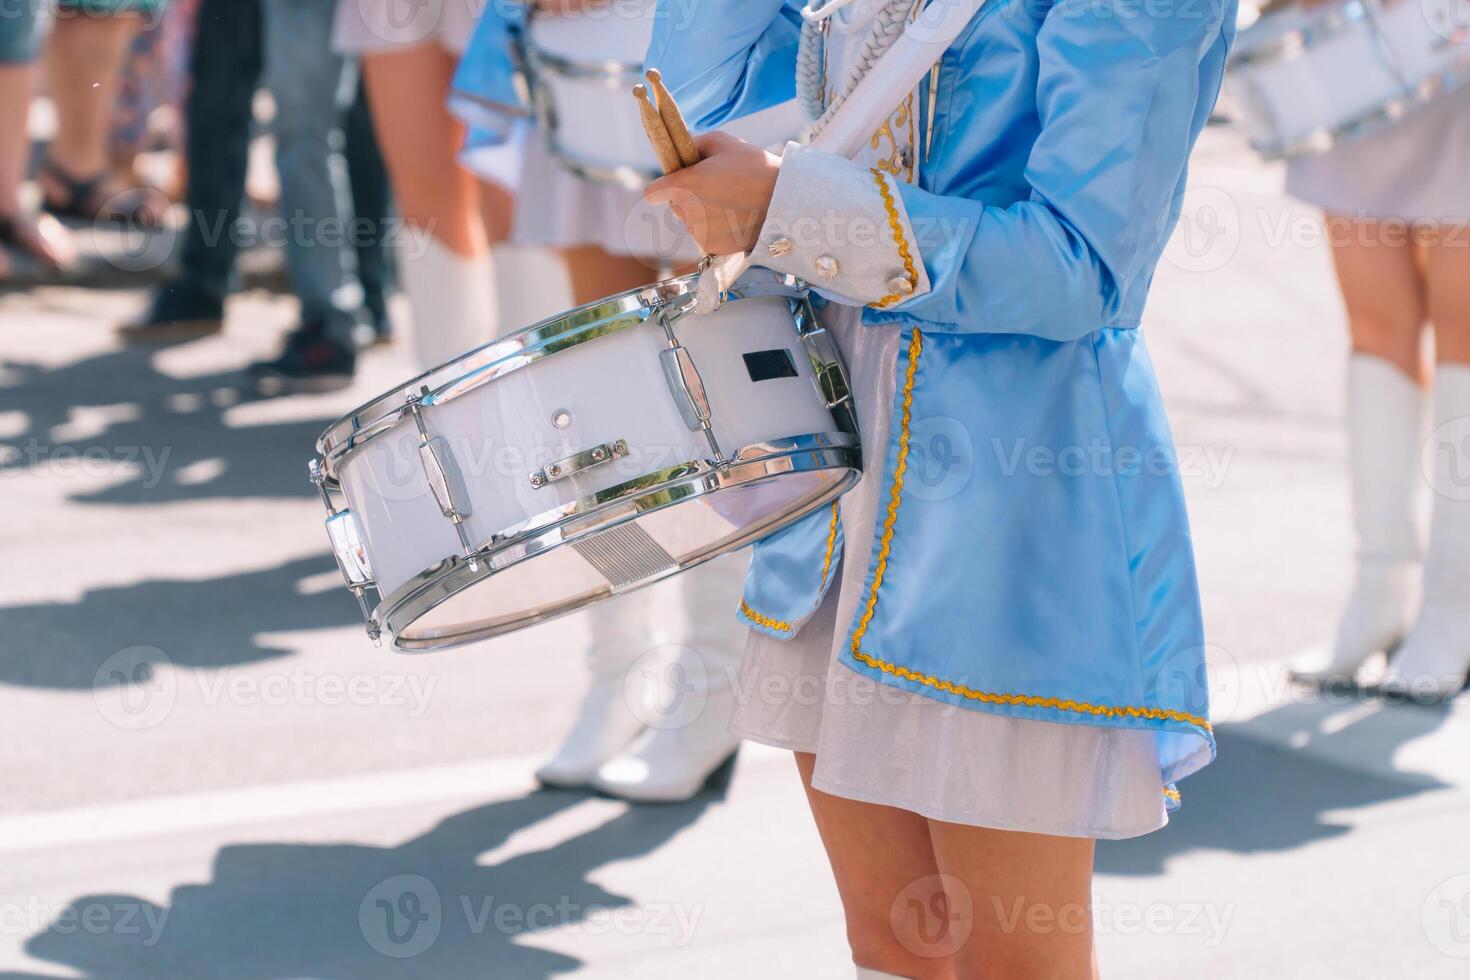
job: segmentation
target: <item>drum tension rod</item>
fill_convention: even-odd
[[[672,327],[669,310],[659,311],[659,320],[670,346],[659,355],[665,376],[671,388],[677,388],[684,398],[688,412],[683,413],[686,424],[691,430],[702,430],[710,448],[715,466],[722,470],[728,470],[730,463],[721,450],[712,428],[712,411],[706,390],[691,354],[679,341]]]
[[[464,522],[472,513],[467,488],[456,458],[445,438],[430,435],[423,418],[421,400],[430,395],[430,389],[423,385],[419,394],[410,393],[406,400],[407,407],[414,420],[419,436],[419,455],[428,483],[442,514],[452,522],[461,544],[463,555],[471,571],[479,571],[478,555],[471,543]]]
[[[342,548],[356,542],[355,522],[350,510],[338,511],[325,485],[325,475],[320,460],[314,459],[308,463],[309,478],[320,494],[328,515],[326,522],[329,540],[333,546],[333,551],[347,587],[357,600],[364,618],[368,637],[376,647],[381,645],[381,629],[370,611],[365,595],[366,589],[376,585],[370,578],[354,577],[349,570],[350,559],[342,555]],[[344,521],[352,524],[351,542],[342,539],[337,531],[336,525]]]

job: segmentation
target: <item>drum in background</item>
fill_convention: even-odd
[[[656,1],[641,4],[627,3],[594,6],[569,14],[532,13],[522,38],[522,57],[533,103],[553,155],[579,177],[639,189],[662,173],[644,132],[630,88],[644,81],[642,61],[651,39]],[[795,100],[748,116],[722,128],[733,135],[768,148],[780,147],[800,133],[803,122]]]
[[[327,505],[329,539],[349,589],[359,598],[373,640],[386,631],[399,651],[436,650],[496,636],[671,576],[772,533],[836,498],[860,477],[860,450],[845,372],[837,348],[813,314],[804,286],[766,270],[751,270],[713,314],[690,314],[697,276],[685,276],[602,300],[510,335],[410,381],[341,418],[322,435],[311,470]]]
[[[1267,13],[1238,36],[1227,77],[1227,90],[1239,107],[1254,148],[1269,159],[1322,152],[1335,145],[1386,127],[1421,105],[1470,82],[1470,0],[1339,0],[1308,8],[1291,4]]]

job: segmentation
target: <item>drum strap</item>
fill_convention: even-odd
[[[931,0],[877,61],[873,62],[866,75],[852,87],[849,95],[825,120],[810,141],[814,148],[851,159],[887,118],[897,101],[915,88],[984,5],[985,0]],[[708,312],[718,308],[726,291],[752,263],[749,254],[710,257],[704,264],[696,295],[695,312]]]

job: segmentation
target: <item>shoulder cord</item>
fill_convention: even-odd
[[[813,123],[811,131],[812,136],[821,131],[877,60],[890,49],[907,25],[916,0],[885,0],[858,57],[852,65],[842,87],[834,96],[830,105],[825,104],[825,94],[822,90],[823,63],[825,55],[823,25],[829,16],[848,4],[843,0],[813,0],[804,11],[797,64],[798,101],[804,116]]]

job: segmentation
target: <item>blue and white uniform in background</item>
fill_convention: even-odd
[[[756,635],[746,656],[746,683],[776,674],[820,673],[828,695],[813,713],[752,698],[736,724],[751,737],[816,753],[818,788],[965,823],[1081,836],[1128,836],[1157,828],[1180,797],[1173,784],[1213,759],[1196,568],[1174,450],[1140,323],[1154,269],[1177,217],[1189,153],[1216,99],[1235,23],[1234,0],[1176,0],[1143,8],[1117,0],[991,0],[914,92],[893,93],[893,110],[856,161],[791,144],[753,260],[807,280],[827,302],[822,314],[846,352],[863,429],[866,477],[834,513],[820,513],[758,545],[740,614]],[[695,7],[663,0],[647,62],[659,68],[692,123],[705,129],[794,96],[800,16],[781,0],[712,0]],[[823,56],[824,93],[846,76],[883,0],[855,0],[830,17]],[[912,696],[858,698],[851,689],[857,680]]]

